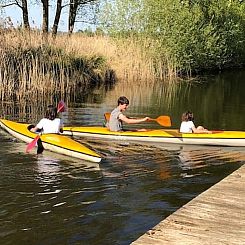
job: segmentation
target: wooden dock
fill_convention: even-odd
[[[140,245],[144,244],[151,245],[155,244],[180,245],[187,245],[191,244],[198,245],[225,245],[245,245],[245,165],[244,165],[230,175],[195,198],[185,205],[133,242],[132,245]]]

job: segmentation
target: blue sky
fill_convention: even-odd
[[[31,27],[41,29],[42,17],[42,8],[39,4],[34,6],[30,6],[29,11],[29,20]],[[10,17],[15,27],[22,23],[22,13],[20,8],[16,6],[12,6],[10,7],[4,8],[4,12],[1,15],[2,18]],[[61,17],[58,31],[67,31],[68,13],[68,8],[65,8],[62,10]],[[55,12],[54,8],[50,8],[50,17],[49,24],[50,28],[52,26]],[[81,23],[76,23],[75,26],[74,31],[85,28],[83,27],[85,26]]]

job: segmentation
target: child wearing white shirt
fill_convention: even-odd
[[[30,129],[33,132],[37,132],[41,130],[42,132],[42,134],[54,133],[58,133],[62,132],[63,123],[62,122],[60,118],[57,118],[57,108],[52,105],[49,105],[46,112],[45,118],[42,118],[39,122],[35,127]]]
[[[182,122],[180,128],[180,133],[212,133],[212,132],[206,129],[202,126],[195,127],[193,120],[194,121],[193,113],[189,111],[182,113]]]

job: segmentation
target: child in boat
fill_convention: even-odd
[[[182,122],[180,128],[180,133],[212,133],[212,132],[206,129],[202,126],[195,127],[193,120],[194,121],[193,113],[189,111],[182,113]]]
[[[63,124],[60,118],[57,118],[57,109],[55,106],[51,105],[49,105],[46,111],[45,118],[42,118],[36,126],[30,129],[33,132],[38,132],[42,131],[43,134],[54,133],[59,133],[63,131],[62,129],[63,125]]]
[[[144,122],[150,119],[149,117],[139,118],[130,118],[126,117],[123,113],[128,107],[129,103],[129,101],[125,96],[121,96],[118,100],[118,105],[111,113],[108,125],[106,126],[108,127],[110,131],[123,131],[123,122],[130,124],[134,124]],[[142,131],[141,129],[140,131]]]

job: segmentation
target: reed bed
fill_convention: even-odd
[[[169,57],[162,57],[158,55],[156,51],[157,49],[156,45],[153,40],[141,38],[142,39],[130,38],[112,38],[104,36],[89,36],[79,34],[71,36],[71,45],[67,48],[76,48],[76,50],[84,55],[88,54],[91,56],[98,54],[105,57],[111,69],[115,72],[117,79],[121,82],[126,82],[132,85],[133,83],[137,82],[141,84],[149,83],[160,80],[164,82],[168,82],[177,78],[177,71],[172,59]],[[82,45],[78,45],[81,41]]]
[[[107,88],[111,88],[116,81],[120,81],[125,86],[131,86],[134,84],[139,84],[145,86],[151,86],[156,80],[167,81],[173,81],[176,77],[176,71],[170,60],[155,55],[156,45],[150,40],[137,40],[132,38],[124,39],[117,39],[104,36],[89,36],[77,33],[69,37],[66,35],[59,35],[54,39],[50,36],[43,37],[39,32],[25,32],[21,30],[1,31],[0,64],[0,101],[21,101],[26,100],[32,102],[46,100],[47,103],[52,103],[57,98],[63,98],[67,102],[76,100],[77,93],[80,96],[90,93],[90,91],[102,85]]]
[[[71,94],[75,94],[79,90],[84,90],[101,83],[105,81],[107,67],[104,59],[99,56],[85,56],[73,49],[71,52],[67,49],[58,46],[56,42],[48,37],[44,40],[42,36],[37,33],[7,32],[1,37],[2,44],[0,50],[0,77],[1,81],[0,88],[0,100],[3,101],[39,100],[43,97],[52,100],[53,95],[57,94],[63,97],[70,97]]]

